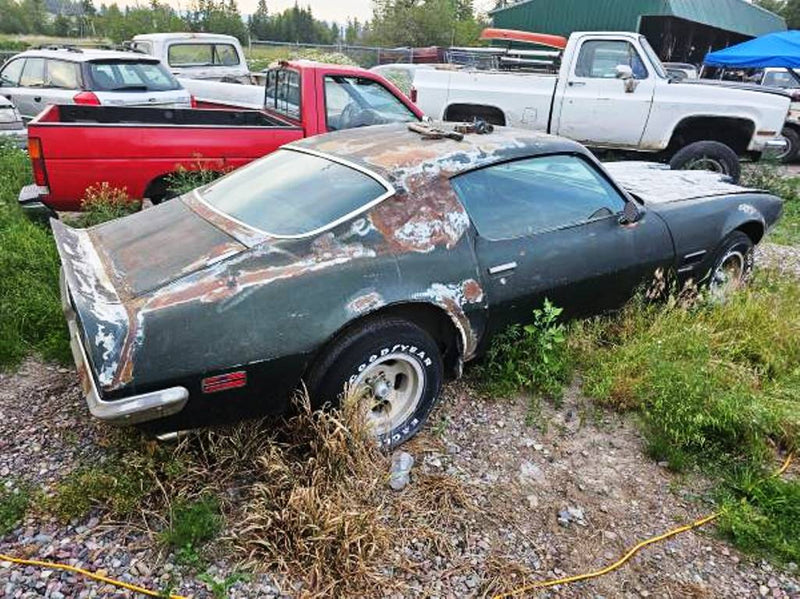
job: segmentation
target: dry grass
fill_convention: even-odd
[[[285,419],[240,425],[230,430],[207,431],[187,436],[154,471],[153,491],[143,504],[144,528],[153,531],[154,538],[170,526],[168,515],[174,506],[216,497],[225,521],[222,537],[199,552],[202,557],[212,551],[237,554],[241,570],[277,573],[302,586],[283,590],[299,597],[372,596],[393,589],[402,591],[402,582],[392,574],[413,571],[416,565],[403,549],[424,547],[426,554],[453,555],[450,540],[441,530],[458,522],[474,508],[460,483],[448,476],[428,474],[415,465],[410,486],[400,493],[389,490],[390,457],[379,450],[353,400],[344,401],[340,409],[324,412],[312,411],[307,397],[299,397],[294,415]],[[418,460],[422,453],[411,449]]]

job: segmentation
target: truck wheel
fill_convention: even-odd
[[[754,264],[754,244],[751,238],[741,231],[733,231],[720,244],[715,254],[715,258],[708,282],[708,287],[712,298],[716,301],[724,301],[735,291],[748,283],[752,275]]]
[[[791,127],[784,127],[782,131],[781,135],[788,144],[786,148],[778,154],[776,156],[777,159],[784,163],[791,163],[797,158],[800,151],[800,133]]]
[[[703,170],[715,172],[729,176],[734,182],[738,182],[741,175],[741,168],[737,154],[728,146],[722,143],[714,141],[699,141],[690,144],[677,152],[671,159],[669,163],[672,170]]]
[[[337,405],[347,386],[364,410],[367,422],[383,448],[391,450],[413,437],[423,426],[440,393],[443,380],[443,362],[437,343],[426,331],[408,321],[392,317],[370,320],[345,334],[329,348],[307,376],[307,384],[314,406]]]

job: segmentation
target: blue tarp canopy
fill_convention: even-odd
[[[728,48],[707,54],[704,61],[705,65],[716,67],[747,68],[762,68],[773,67],[800,68],[800,31],[792,30],[768,34]]]

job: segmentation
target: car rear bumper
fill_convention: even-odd
[[[112,401],[103,400],[95,382],[79,330],[76,314],[71,304],[67,281],[62,268],[60,279],[62,308],[67,320],[70,337],[70,346],[79,375],[81,387],[91,414],[100,420],[117,425],[131,425],[171,416],[181,411],[188,401],[189,393],[185,387],[175,387],[127,397]]]

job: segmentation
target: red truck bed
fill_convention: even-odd
[[[236,168],[273,151],[284,144],[304,137],[302,128],[285,122],[259,111],[245,111],[69,106],[50,106],[29,125],[29,140],[36,139],[45,158],[46,186],[50,192],[40,198],[54,210],[78,210],[80,200],[89,185],[109,180],[115,187],[125,187],[131,198],[153,197],[166,192],[165,177],[179,168],[196,169],[202,167],[221,172]]]

